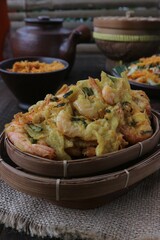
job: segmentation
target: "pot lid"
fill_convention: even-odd
[[[36,24],[59,24],[63,23],[63,18],[51,18],[48,16],[39,16],[36,18],[26,18],[24,19],[25,23]]]
[[[95,17],[93,21],[94,28],[95,27],[105,28],[116,29],[123,29],[146,30],[159,30],[160,22],[160,18],[148,17],[126,17],[128,16],[120,17],[118,16],[114,17],[107,17],[103,16],[101,17]]]

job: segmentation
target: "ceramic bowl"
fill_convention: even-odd
[[[160,99],[160,87],[159,85],[155,86],[157,85],[151,85],[140,83],[133,81],[129,81],[131,88],[131,89],[136,90],[143,90],[148,96],[149,97],[155,99]],[[127,65],[118,65],[112,69],[112,75],[116,76],[117,77],[121,77],[121,74],[126,71],[127,71],[129,64]]]
[[[159,51],[160,41],[160,31],[159,29],[160,19],[156,18],[134,17],[107,17],[95,17],[93,21],[93,36],[97,45],[103,54],[108,58],[115,61],[119,61],[128,62],[133,61],[141,57],[150,56]]]
[[[43,100],[46,95],[50,93],[54,94],[58,88],[60,88],[65,82],[66,84],[66,78],[69,65],[66,61],[58,58],[38,57],[22,57],[20,58],[14,58],[5,60],[1,62],[0,63],[0,74],[2,78],[7,86],[19,101],[19,107],[22,109],[27,110],[29,106],[33,105],[34,104],[39,100]],[[63,69],[50,72],[40,73],[20,73],[8,71],[7,69],[11,69],[14,63],[18,61],[25,61],[23,60],[32,61],[37,61],[46,63],[50,63],[54,61],[56,61],[60,62],[65,65]]]
[[[23,152],[17,149],[11,142],[8,138],[3,137],[4,144],[6,148],[6,151],[11,160],[18,166],[25,170],[25,171],[29,172],[43,176],[50,177],[66,178],[81,177],[97,175],[103,174],[105,172],[110,172],[118,167],[128,163],[136,161],[136,159],[145,155],[150,152],[156,147],[160,137],[160,129],[158,117],[152,111],[152,126],[154,131],[153,135],[149,138],[140,143],[138,143],[124,149],[98,157],[93,157],[80,159],[68,160],[60,160],[62,161],[52,160],[48,159],[29,154]]]

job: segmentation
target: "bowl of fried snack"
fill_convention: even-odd
[[[1,137],[1,166],[0,171],[2,179],[15,189],[37,197],[41,197],[61,206],[72,208],[88,209],[100,206],[129,188],[155,171],[160,167],[159,159],[160,151],[158,145],[160,137],[159,115],[151,109],[150,102],[145,92],[138,90],[132,90],[127,78],[123,77],[119,78],[108,75],[102,71],[100,78],[94,78],[90,77],[71,85],[64,84],[55,94],[47,94],[44,99],[31,106],[26,113],[19,112],[15,114],[11,122],[5,125],[4,133]]]
[[[156,98],[160,98],[160,56],[158,55],[151,55],[153,56],[140,58],[138,60],[126,65],[120,65],[115,67],[112,71],[113,75],[117,76],[121,76],[121,74],[125,74],[128,79],[133,89],[139,89],[145,91],[149,97]]]
[[[60,59],[56,58],[42,57],[38,57],[25,57],[13,58],[5,60],[0,63],[0,74],[5,83],[10,90],[19,101],[19,107],[22,109],[27,110],[29,106],[44,98],[47,93],[55,93],[58,88],[65,83],[69,65],[65,60]]]
[[[26,113],[17,113],[14,117],[11,123],[7,124],[5,128],[6,138],[6,144],[9,156],[14,159],[18,165],[29,171],[41,174],[46,176],[63,177],[87,176],[113,168],[137,158],[141,150],[141,144],[138,143],[143,141],[143,150],[141,155],[146,154],[155,146],[156,142],[151,140],[155,134],[151,121],[152,114],[149,99],[143,91],[131,90],[127,79],[123,78],[115,78],[111,76],[107,76],[103,71],[101,75],[101,80],[89,77],[88,79],[79,81],[74,85],[64,85],[54,94],[47,94],[44,100],[39,101],[34,105],[32,105]]]

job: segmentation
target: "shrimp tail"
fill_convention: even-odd
[[[37,155],[44,158],[54,159],[56,158],[56,154],[54,149],[48,146],[40,144],[32,144],[27,137],[27,135],[21,133],[15,132],[8,132],[7,135],[9,139],[16,147],[22,151],[35,155]]]

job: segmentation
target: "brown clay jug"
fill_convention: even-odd
[[[69,62],[71,68],[73,64],[75,59],[76,49],[76,44],[84,42],[89,42],[91,38],[91,32],[89,28],[85,25],[81,25],[72,31],[63,27],[63,18],[56,18],[52,19],[47,16],[40,16],[37,18],[25,18],[25,26],[22,27],[16,30],[16,32],[11,35],[11,44],[13,52],[13,57],[36,56],[43,56],[61,58]]]

